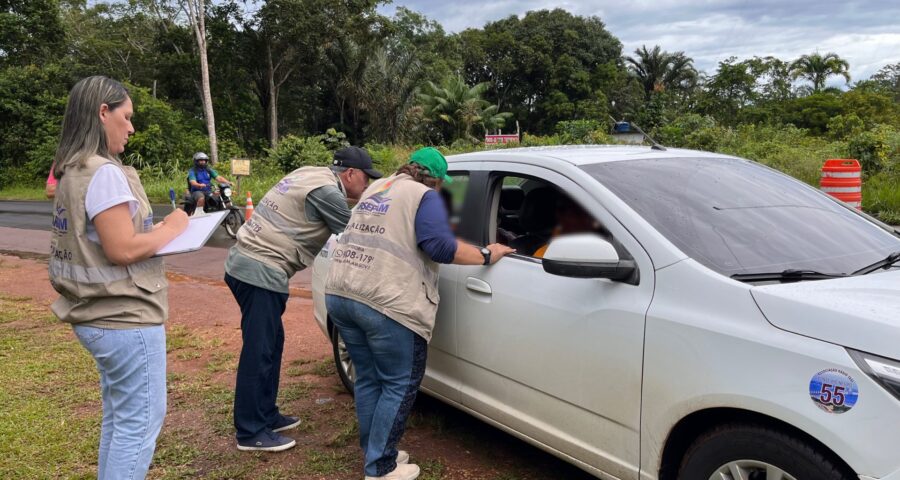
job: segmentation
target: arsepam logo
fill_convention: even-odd
[[[56,233],[63,234],[67,233],[68,227],[68,223],[67,218],[62,215],[67,211],[67,210],[61,206],[56,205],[55,209],[54,216],[53,215],[52,225]]]
[[[391,198],[386,197],[392,187],[393,181],[389,181],[382,186],[379,190],[364,200],[358,203],[355,208],[373,215],[384,215],[391,208],[389,203]]]

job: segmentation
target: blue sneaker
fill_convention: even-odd
[[[273,425],[269,425],[269,428],[274,432],[279,432],[295,428],[299,426],[303,422],[297,417],[287,416],[279,414],[279,417]]]
[[[278,452],[286,450],[295,446],[297,442],[292,439],[267,430],[262,432],[255,437],[244,441],[238,441],[237,446],[238,450],[245,451],[255,451]]]

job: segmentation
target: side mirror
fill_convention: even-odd
[[[542,265],[546,272],[555,275],[578,278],[604,278],[636,285],[638,281],[637,269],[633,260],[622,260],[611,243],[597,234],[578,234],[562,236],[552,240],[543,258]]]

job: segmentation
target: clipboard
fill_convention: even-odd
[[[203,247],[217,227],[221,224],[226,214],[230,211],[225,209],[224,211],[216,212],[198,216],[189,217],[189,224],[185,231],[161,248],[154,256],[155,257],[192,252],[198,250]]]

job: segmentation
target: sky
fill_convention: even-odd
[[[733,56],[743,59],[755,56],[774,56],[790,62],[803,54],[835,52],[850,63],[851,82],[867,78],[886,65],[900,62],[900,0],[843,1],[743,0],[594,0],[570,1],[532,0],[456,0],[449,2],[430,0],[396,0],[380,10],[391,15],[397,6],[405,6],[439,22],[449,32],[483,27],[485,23],[532,10],[561,8],[578,15],[600,17],[609,31],[623,42],[623,54],[630,55],[642,45],[659,45],[665,51],[681,51],[694,59],[696,68],[709,74],[714,73],[719,62]],[[844,79],[832,77],[828,85],[843,86]]]

